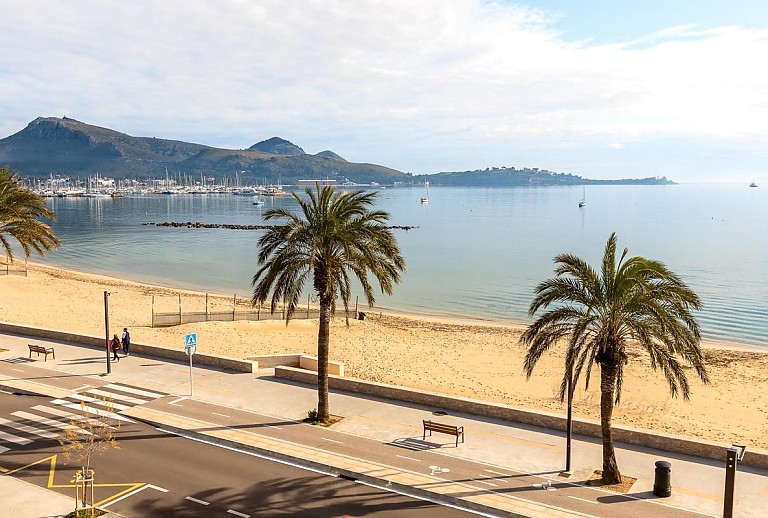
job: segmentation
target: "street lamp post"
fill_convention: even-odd
[[[111,294],[115,292],[104,291],[104,299],[105,321],[105,338],[106,360],[106,374],[111,374],[111,359],[109,343],[110,342],[109,329],[109,308],[108,301]]]
[[[726,452],[726,469],[723,518],[733,518],[733,512],[734,492],[735,484],[735,476],[737,463],[743,459],[746,450],[746,446],[732,445]]]
[[[568,393],[567,408],[566,453],[566,462],[565,471],[570,473],[571,469],[572,437],[572,418],[573,378],[573,372],[569,370],[567,388]]]

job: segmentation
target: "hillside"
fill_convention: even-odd
[[[306,154],[302,148],[277,136],[255,144],[247,150],[235,150],[216,148],[204,145],[150,137],[135,137],[110,129],[87,124],[70,118],[39,117],[15,134],[0,140],[0,164],[7,165],[27,177],[37,177],[58,174],[73,176],[86,176],[97,173],[117,178],[134,177],[163,176],[167,171],[173,174],[182,173],[198,176],[202,173],[209,177],[233,177],[236,171],[245,183],[274,182],[293,183],[300,179],[331,178],[340,183],[348,180],[357,183],[391,183],[409,176],[399,171],[379,165],[348,162],[330,150],[314,155]]]
[[[443,172],[435,174],[413,176],[413,183],[422,183],[426,180],[435,186],[478,186],[495,187],[518,186],[547,186],[570,185],[613,184],[632,185],[671,185],[675,183],[663,177],[637,179],[603,180],[588,179],[577,175],[565,173],[558,173],[537,168],[530,168],[518,169],[505,167],[499,168],[495,167],[482,170],[455,172]]]

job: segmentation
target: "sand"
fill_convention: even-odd
[[[331,358],[345,363],[347,376],[565,414],[565,405],[556,397],[563,369],[562,351],[555,350],[541,358],[531,379],[526,380],[522,367],[525,350],[517,341],[524,328],[520,325],[452,320],[388,314],[368,309],[365,321],[336,318],[331,327]],[[155,311],[178,311],[180,299],[184,311],[205,311],[205,294],[65,270],[30,263],[28,276],[0,274],[0,321],[100,336],[104,334],[104,290],[114,292],[109,298],[111,333],[120,333],[124,326],[130,327],[133,341],[181,349],[186,332],[198,333],[198,351],[240,358],[259,354],[298,353],[315,354],[318,320],[267,321],[205,322],[166,328],[151,328],[153,296]],[[730,444],[745,444],[752,448],[768,449],[768,353],[737,344],[703,344],[711,384],[704,386],[689,368],[692,395],[689,401],[671,398],[662,374],[651,370],[641,351],[634,351],[626,368],[622,403],[614,411],[614,423]],[[599,371],[595,370],[589,391],[580,383],[575,395],[574,416],[599,420]],[[233,296],[208,296],[208,310],[233,310]],[[239,311],[250,308],[247,298],[237,301]]]

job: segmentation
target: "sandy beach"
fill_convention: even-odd
[[[526,380],[522,367],[525,350],[518,342],[522,326],[382,314],[372,310],[364,321],[350,320],[347,328],[342,314],[333,321],[331,332],[331,358],[345,363],[347,376],[564,414],[565,408],[557,396],[563,365],[561,352],[555,350],[541,360],[530,380]],[[125,325],[131,329],[133,341],[181,349],[185,333],[197,332],[200,351],[240,358],[258,354],[295,353],[315,354],[318,320],[269,321],[205,322],[167,328],[151,328],[152,303],[158,312],[178,311],[180,300],[183,311],[205,311],[206,294],[75,272],[31,263],[28,275],[0,275],[0,321],[100,336],[104,334],[104,290],[115,292],[109,299],[111,332],[119,334]],[[627,366],[622,403],[615,409],[614,422],[676,435],[684,435],[725,443],[737,443],[768,450],[768,353],[735,344],[704,344],[706,362],[712,383],[703,385],[689,368],[692,391],[691,400],[672,399],[662,375],[651,371],[641,351],[635,351]],[[587,392],[581,382],[575,394],[574,415],[599,420],[599,371],[593,371],[593,383]],[[233,310],[233,296],[208,296],[209,310]],[[248,294],[240,294],[238,309],[249,309]]]

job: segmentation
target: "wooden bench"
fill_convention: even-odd
[[[464,433],[463,426],[456,426],[438,423],[428,420],[423,420],[423,440],[426,440],[426,432],[429,431],[431,436],[433,431],[435,432],[447,434],[456,436],[456,448],[458,445],[459,436],[461,438],[461,442],[464,443]]]
[[[55,359],[55,355],[54,348],[50,347],[47,348],[39,345],[28,344],[29,350],[29,357],[30,359],[33,352],[37,353],[38,358],[40,353],[45,355],[45,361],[47,361],[47,355],[50,354],[54,357],[52,358]]]

